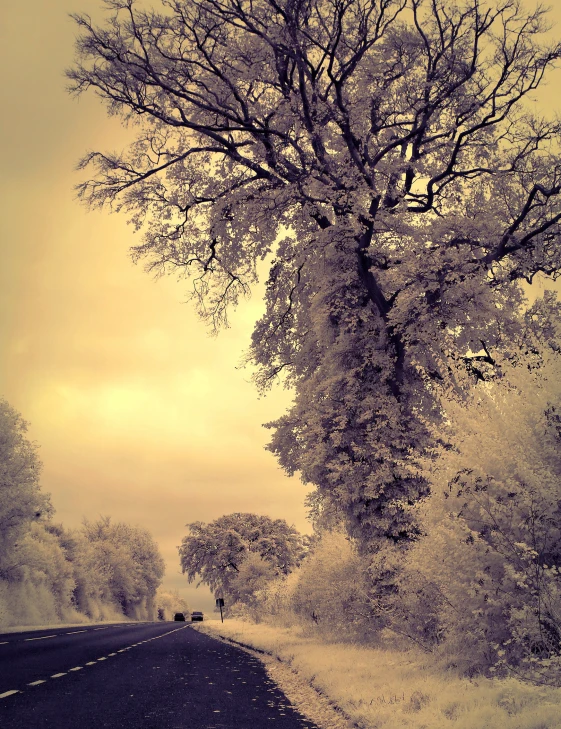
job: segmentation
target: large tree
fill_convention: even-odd
[[[256,326],[249,358],[258,366],[257,382],[264,389],[280,375],[296,390],[293,409],[275,424],[271,447],[285,468],[317,486],[320,496],[345,514],[352,531],[368,543],[382,534],[399,543],[417,533],[409,507],[429,490],[415,459],[432,444],[426,421],[439,417],[441,394],[452,394],[487,376],[503,356],[515,356],[522,333],[520,281],[542,272],[555,275],[560,268],[561,168],[558,143],[561,122],[542,118],[527,104],[561,54],[560,45],[545,44],[546,14],[542,8],[525,10],[519,0],[165,0],[160,12],[138,9],[131,0],[110,0],[112,16],[99,28],[86,16],[75,16],[81,29],[75,66],[69,73],[72,91],[96,90],[110,109],[138,129],[136,140],[123,154],[89,153],[82,163],[98,171],[79,188],[86,203],[124,209],[145,237],[133,254],[155,272],[176,271],[192,276],[194,297],[201,314],[217,326],[226,322],[228,308],[255,283],[260,260],[270,260],[265,313]]]
[[[287,574],[298,565],[305,553],[304,540],[295,528],[288,525],[287,521],[249,513],[234,513],[220,517],[211,523],[197,522],[189,524],[189,535],[183,538],[179,551],[180,564],[190,583],[199,577],[200,583],[206,584],[214,591],[234,595],[232,584],[240,573],[242,566],[251,555],[258,557],[270,566],[274,575]]]
[[[40,517],[51,513],[52,509],[48,495],[40,492],[40,476],[42,465],[38,455],[38,446],[29,440],[26,433],[28,426],[19,413],[4,400],[0,400],[0,577],[13,576],[14,564],[19,561],[15,556],[15,549],[18,542],[29,530],[32,523]]]
[[[120,522],[112,522],[110,517],[100,517],[97,521],[91,522],[85,519],[81,530],[82,544],[77,545],[75,557],[77,564],[77,580],[84,596],[86,604],[89,596],[99,597],[102,601],[118,605],[126,615],[133,617],[144,617],[153,613],[155,596],[165,571],[165,564],[155,540],[147,529]]]

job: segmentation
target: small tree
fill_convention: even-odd
[[[244,563],[250,555],[256,555],[272,569],[272,574],[288,574],[302,559],[304,552],[302,536],[282,519],[273,520],[268,517],[249,513],[235,513],[223,516],[208,524],[196,522],[189,525],[190,534],[183,538],[179,553],[182,570],[192,583],[198,576],[200,583],[207,584],[213,591],[235,594],[234,584]]]
[[[187,614],[191,611],[188,603],[184,598],[180,596],[177,590],[171,590],[159,588],[156,594],[155,602],[157,610],[157,618],[163,620],[172,620],[175,613],[180,612]]]

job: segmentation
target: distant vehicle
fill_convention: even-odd
[[[179,612],[174,614],[174,621],[186,621],[185,616],[183,613]]]
[[[204,620],[204,616],[203,612],[199,611],[193,611],[191,614],[191,621],[202,621]]]

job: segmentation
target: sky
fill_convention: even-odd
[[[102,515],[148,528],[158,542],[167,565],[164,586],[180,590],[194,609],[210,610],[212,603],[209,591],[189,586],[178,565],[177,548],[191,521],[211,521],[226,513],[247,511],[285,519],[301,531],[311,531],[304,506],[306,488],[295,478],[286,477],[265,447],[269,434],[261,425],[281,415],[290,403],[290,394],[280,388],[260,400],[247,371],[238,367],[254,322],[262,310],[259,290],[232,315],[230,329],[213,338],[185,301],[189,283],[169,277],[155,281],[129,259],[128,249],[138,241],[123,216],[88,211],[76,201],[73,188],[81,178],[74,166],[88,149],[120,150],[129,138],[116,119],[107,117],[100,101],[90,94],[75,101],[65,91],[64,69],[72,63],[75,28],[67,13],[84,11],[101,18],[99,0],[1,0],[0,54],[3,100],[0,191],[0,394],[30,422],[30,437],[41,445],[44,489],[51,494],[56,520],[68,527],[78,527],[84,517],[95,519]],[[557,82],[540,96],[543,107],[558,106]],[[561,6],[555,6],[552,17],[561,26]]]
[[[82,10],[98,16],[100,3],[90,0],[31,0],[21,3],[3,1],[0,37],[3,99],[0,240],[0,394],[30,422],[29,436],[40,444],[43,489],[51,494],[56,520],[71,528],[102,515],[148,528],[159,544],[167,565],[164,586],[180,590],[194,609],[210,610],[213,601],[207,589],[194,590],[180,571],[177,549],[191,521],[210,521],[231,512],[253,512],[287,520],[302,532],[311,532],[303,502],[307,489],[298,479],[285,476],[272,454],[263,450],[270,434],[261,425],[280,416],[290,404],[290,395],[281,388],[260,400],[247,370],[238,368],[255,320],[262,312],[258,291],[231,316],[231,328],[213,338],[186,301],[189,284],[169,277],[155,281],[130,260],[128,250],[138,240],[122,215],[87,211],[75,198],[73,187],[81,178],[74,166],[88,149],[121,149],[128,135],[115,119],[107,118],[102,104],[92,95],[76,100],[66,94],[63,70],[72,63],[75,28],[67,13]]]

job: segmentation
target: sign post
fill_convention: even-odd
[[[216,601],[216,606],[220,608],[221,621],[223,624],[223,611],[222,609],[224,605],[224,599],[222,598],[217,598]]]

